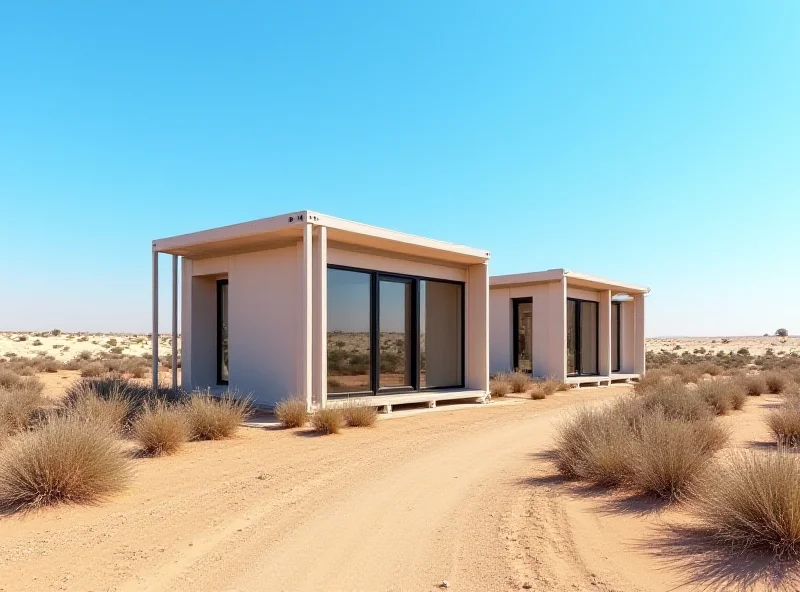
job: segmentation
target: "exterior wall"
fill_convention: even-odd
[[[184,335],[189,334],[191,339],[184,339],[183,364],[183,388],[216,388],[216,280],[221,277],[228,277],[229,353],[230,373],[229,388],[251,396],[257,404],[272,405],[282,398],[297,394],[298,305],[300,288],[298,279],[297,248],[292,246],[250,253],[196,261],[184,260]],[[190,273],[191,284],[186,283]]]
[[[512,330],[513,318],[512,300],[516,298],[532,297],[533,354],[533,374],[537,377],[552,377],[563,380],[566,375],[566,280],[561,281],[507,288],[491,288],[490,293],[490,368],[492,373],[502,372],[512,370],[513,360]]]
[[[609,377],[611,370],[611,291],[609,290],[597,292],[599,299],[598,313],[599,317],[598,322],[599,327],[598,336],[598,373]]]
[[[635,341],[635,323],[634,306],[632,300],[621,301],[620,307],[621,339],[621,354],[620,373],[634,373]]]
[[[488,264],[469,265],[467,283],[465,287],[465,301],[466,305],[465,324],[465,387],[488,392],[489,384],[489,285]]]
[[[639,294],[634,296],[633,301],[635,327],[634,334],[634,356],[633,361],[635,373],[644,374],[646,369],[645,364],[645,299],[644,295]]]

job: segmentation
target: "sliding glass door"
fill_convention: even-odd
[[[620,302],[612,302],[611,315],[611,330],[612,334],[611,347],[611,366],[612,372],[619,372],[621,368],[621,338],[621,327]]]
[[[596,375],[598,371],[598,302],[568,298],[567,303],[567,373],[571,375]]]
[[[383,394],[435,388],[458,388],[464,385],[464,287],[463,283],[383,273],[375,271],[328,266],[328,323],[327,354],[328,371],[327,382],[329,396],[349,394]]]
[[[381,276],[379,282],[379,328],[380,362],[378,388],[414,388],[413,372],[414,334],[415,314],[413,296],[413,283],[411,279],[387,278]]]

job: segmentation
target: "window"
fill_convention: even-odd
[[[229,377],[229,350],[228,327],[228,279],[217,280],[217,324],[216,328],[217,340],[217,383],[221,385],[228,385]]]
[[[596,375],[598,371],[598,302],[568,298],[567,303],[567,373],[575,375]]]
[[[621,302],[612,302],[611,315],[611,366],[612,372],[619,372],[621,368],[621,341],[620,337],[621,333]]]
[[[370,371],[372,365],[371,330],[371,313],[370,309],[371,293],[371,277],[369,273],[329,268],[327,274],[328,286],[327,290],[328,296],[327,310],[328,326],[327,341],[328,393],[366,392],[372,390]]]
[[[329,395],[403,392],[431,388],[462,387],[464,382],[463,283],[328,266],[328,325],[327,348],[328,372],[327,379]]]
[[[533,369],[532,348],[532,298],[519,298],[512,300],[513,304],[513,351],[514,369],[517,371],[531,373]]]

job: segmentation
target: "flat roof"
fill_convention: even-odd
[[[568,286],[586,288],[598,290],[608,290],[620,294],[648,294],[651,288],[572,271],[560,268],[556,269],[524,273],[490,276],[490,287],[505,287],[520,286],[559,281],[566,276]]]
[[[328,243],[341,244],[348,248],[388,251],[409,256],[466,264],[484,263],[491,256],[488,251],[351,221],[307,210],[301,210],[277,216],[166,238],[153,240],[153,251],[193,258],[206,258],[253,251],[293,244],[303,236],[303,227],[307,224],[326,227]]]

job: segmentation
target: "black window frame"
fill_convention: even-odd
[[[223,313],[221,304],[222,302],[222,286],[228,286],[229,282],[227,278],[223,279],[218,279],[216,283],[216,384],[220,386],[228,386],[229,380],[223,380],[221,371],[222,365],[222,331]],[[229,298],[230,294],[228,292],[228,299],[225,304],[229,304]],[[230,376],[230,365],[228,366],[228,372]],[[230,349],[230,343],[228,343],[228,349]],[[229,356],[229,364],[230,364],[230,354]]]
[[[621,372],[621,342],[622,338],[621,327],[622,310],[620,301],[612,301],[611,303],[612,307],[616,307],[617,313],[616,327],[612,327],[612,331],[616,330],[617,340],[616,344],[617,362],[616,367],[611,367],[611,372]]]
[[[327,269],[347,271],[369,274],[370,278],[370,391],[359,391],[328,393],[328,399],[345,398],[356,396],[373,396],[465,388],[466,354],[466,313],[465,309],[466,297],[466,282],[426,276],[397,273],[357,267],[332,264],[328,264]],[[428,387],[421,387],[421,364],[420,327],[421,323],[420,288],[420,281],[440,282],[459,285],[461,289],[461,317],[460,374],[461,380],[459,384]],[[413,385],[397,387],[379,387],[380,373],[380,282],[383,278],[388,281],[412,282],[412,305],[414,312],[412,348],[412,379]],[[326,333],[326,356],[328,338]],[[326,375],[325,381],[330,377]]]
[[[575,318],[576,325],[575,338],[575,367],[577,372],[566,374],[570,377],[587,376],[600,376],[599,367],[599,301],[568,297],[567,302],[572,301],[576,303],[575,309],[576,313]],[[580,371],[582,364],[582,339],[581,330],[582,321],[581,317],[582,313],[582,305],[584,302],[596,304],[597,312],[595,316],[595,338],[596,342],[595,347],[595,367],[597,371],[591,374],[585,374]],[[568,350],[564,355],[568,355]]]
[[[512,298],[512,358],[513,370],[518,372],[519,364],[519,342],[518,338],[519,326],[519,317],[518,310],[520,304],[533,304],[533,297],[521,297],[519,298]],[[531,350],[531,374],[533,374],[533,353]]]

